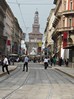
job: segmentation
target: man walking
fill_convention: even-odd
[[[49,58],[45,57],[44,62],[44,68],[47,69],[48,65],[48,59]]]
[[[7,73],[10,74],[8,70],[8,64],[9,66],[8,60],[6,56],[4,56],[3,65],[2,66],[2,70],[4,73],[4,68],[6,68]]]
[[[23,71],[25,71],[25,66],[26,68],[26,72],[28,72],[28,64],[29,58],[26,56],[24,59]]]

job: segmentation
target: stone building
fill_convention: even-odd
[[[55,10],[55,17],[56,15],[53,25],[54,29],[55,27],[55,31],[52,36],[52,37],[55,43],[56,47],[59,52],[58,53],[60,58],[62,56],[64,58],[69,58],[69,61],[74,61],[74,0],[54,0],[54,4],[56,5]]]
[[[21,42],[23,34],[22,29],[21,29],[19,24],[17,18],[16,19],[12,11],[6,1],[7,0],[0,0],[0,14],[1,12],[0,17],[0,53],[2,54],[6,54],[6,55],[14,53],[15,54],[20,54],[21,52]]]
[[[14,16],[11,9],[10,8],[6,2],[7,7],[5,15],[6,16],[4,20],[4,31],[3,35],[7,37],[6,45],[5,54],[11,54],[12,52],[12,37],[14,29],[13,30],[14,26],[13,28],[14,20]]]
[[[7,37],[3,35],[4,28],[4,24],[5,14],[7,7],[5,0],[0,0],[0,54],[5,54],[5,50],[6,46]]]
[[[53,47],[54,49],[53,44],[54,43],[52,39],[52,34],[54,31],[54,27],[52,26],[53,24],[53,20],[54,22],[55,17],[54,13],[55,9],[51,9],[50,13],[47,19],[46,27],[44,32],[45,36],[45,46],[47,50],[45,50],[48,56],[51,56],[53,53]]]
[[[23,34],[22,29],[21,29],[17,19],[16,17],[14,20],[14,29],[12,37],[12,53],[19,54],[21,54],[21,42]]]
[[[38,45],[40,44],[38,43],[42,43],[42,38],[43,34],[41,33],[40,32],[39,18],[39,14],[37,10],[35,13],[34,20],[34,22],[32,26],[32,31],[33,32],[29,33],[29,41],[27,45],[28,51],[29,56],[32,51],[33,50],[34,50],[36,54],[40,54],[41,53],[41,49],[38,49],[42,47]],[[39,51],[40,51],[40,52],[39,53]]]

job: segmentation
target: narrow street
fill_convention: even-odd
[[[49,69],[45,70],[43,65],[38,63],[29,63],[29,70],[28,72],[22,71],[22,63],[19,63],[18,66],[18,68],[9,75],[6,75],[0,78],[0,99],[74,99],[74,79],[65,74],[61,73],[63,72],[57,71],[54,67],[50,68],[47,68]]]

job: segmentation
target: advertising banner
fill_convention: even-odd
[[[65,32],[63,34],[63,48],[67,47],[67,40],[68,34],[69,33]]]
[[[42,47],[42,42],[38,42],[38,47]]]

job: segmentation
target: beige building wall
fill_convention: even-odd
[[[55,12],[56,18],[54,22],[54,26],[55,30],[54,38],[56,38],[58,50],[59,50],[61,56],[62,51],[64,50],[64,55],[62,55],[66,58],[68,58],[69,56],[69,51],[71,50],[67,49],[65,49],[63,48],[63,44],[64,40],[63,42],[63,36],[64,32],[67,32],[68,36],[67,38],[67,46],[64,48],[67,48],[68,46],[68,48],[72,46],[70,46],[71,45],[74,46],[74,32],[73,34],[74,30],[74,0],[72,0],[72,4],[70,0],[54,0],[54,4],[56,4]],[[70,35],[70,41],[68,41],[69,37]],[[70,5],[72,5],[72,10],[70,6]],[[69,45],[68,44],[70,43],[70,45]],[[71,41],[72,39],[72,43]],[[71,56],[69,57],[71,58]]]
[[[10,43],[10,45],[6,44],[6,54],[8,54],[12,53],[12,38],[13,30],[13,26],[14,22],[13,24],[14,17],[12,12],[10,8],[8,6],[6,12],[6,17],[4,21],[5,28],[4,29],[4,36],[7,36],[7,43],[9,39]]]
[[[21,42],[23,34],[23,33],[22,29],[21,29],[19,24],[17,18],[16,19],[13,13],[8,4],[7,3],[7,7],[5,15],[4,24],[4,34],[3,32],[4,36],[8,37],[7,38],[6,50],[6,54],[16,53],[17,54],[22,53],[20,52],[21,48]]]
[[[54,41],[52,39],[52,35],[54,31],[53,23],[55,18],[54,11],[56,10],[54,8],[52,9],[51,10],[47,19],[47,21],[44,33],[45,37],[45,48],[47,49],[47,53],[45,50],[45,54],[49,56],[53,55],[53,50],[54,46],[52,45],[54,45]]]
[[[52,9],[48,18],[49,26],[48,24],[47,35],[47,40],[48,44],[46,45],[50,45],[53,44],[52,35],[52,34],[54,30],[54,28],[52,26],[55,16],[54,15],[54,9]]]

